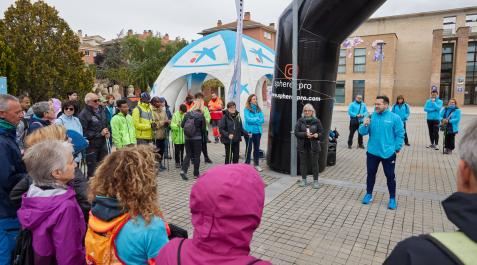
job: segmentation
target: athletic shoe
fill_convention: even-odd
[[[397,203],[395,198],[390,198],[388,206],[389,209],[394,210],[397,208]]]
[[[373,197],[372,194],[366,194],[363,198],[362,203],[367,205],[368,204],[373,201]]]
[[[363,149],[365,149],[364,145],[359,145],[358,148]]]
[[[307,183],[306,179],[302,179],[302,181],[301,179],[298,185],[301,187],[305,187],[307,184]]]
[[[206,159],[205,157],[205,163],[213,164],[211,163],[213,163],[211,159],[207,157]]]
[[[431,148],[432,149],[436,147],[432,144],[425,147],[427,148]]]
[[[180,167],[181,169],[181,164],[180,163],[176,163],[175,166],[175,168],[179,169]]]
[[[313,183],[313,189],[319,189],[320,185],[319,186],[318,180],[314,180]]]
[[[352,146],[350,145],[348,145],[348,149],[352,149]]]
[[[256,167],[255,165],[255,169],[259,172],[262,172],[264,170],[258,165]]]
[[[410,144],[409,143],[405,143],[406,146],[410,146]]]
[[[439,150],[439,148],[436,144],[434,147],[434,150]]]
[[[182,170],[180,173],[181,178],[186,181],[188,180],[187,176],[186,175]]]

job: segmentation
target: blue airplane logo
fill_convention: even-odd
[[[258,56],[258,60],[261,62],[259,63],[263,63],[264,61],[263,59],[269,60],[268,61],[273,63],[272,59],[271,59],[264,54],[262,48],[257,49],[253,48],[249,51],[253,53],[254,53]]]
[[[247,92],[245,93],[249,94],[250,94],[250,93],[247,87],[248,87],[248,84],[244,84],[246,85],[241,85],[241,93]]]
[[[215,61],[216,59],[216,57],[214,51],[216,48],[220,46],[221,45],[217,45],[211,48],[207,48],[205,47],[200,51],[193,51],[193,53],[200,54],[198,58],[194,61],[194,63],[198,63],[204,56],[208,56],[210,58]]]

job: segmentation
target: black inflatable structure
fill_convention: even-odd
[[[319,161],[320,171],[324,170],[326,165],[328,145],[327,134],[330,128],[334,101],[340,44],[381,5],[386,1],[384,0],[302,0],[299,5],[298,28],[298,93],[297,115],[296,119],[301,115],[303,106],[307,103],[312,103],[322,123],[325,130]],[[291,84],[292,68],[293,2],[285,10],[280,17],[272,96],[272,102],[268,140],[267,162],[271,169],[284,173],[290,173],[290,138],[292,113],[291,100],[292,91]]]

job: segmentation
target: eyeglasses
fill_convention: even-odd
[[[74,108],[65,108],[66,111],[74,111]]]

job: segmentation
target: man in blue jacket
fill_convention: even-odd
[[[434,88],[431,92],[431,97],[426,102],[424,106],[424,110],[427,114],[427,122],[431,144],[425,148],[431,148],[437,150],[439,150],[438,144],[439,138],[440,111],[443,106],[443,100],[439,99],[437,89]]]
[[[354,101],[349,105],[348,112],[350,119],[350,124],[349,129],[350,131],[348,141],[348,148],[351,149],[355,132],[358,130],[359,126],[363,121],[363,120],[368,114],[366,105],[362,100],[362,95],[357,95]],[[363,141],[363,137],[358,131],[358,148],[360,148],[364,149]]]
[[[16,97],[6,94],[0,94],[0,265],[10,264],[10,259],[11,253],[15,245],[16,237],[20,227],[16,213],[16,209],[10,200],[9,195],[12,189],[26,174],[26,169],[22,161],[21,153],[16,141],[16,127],[21,121],[24,115],[20,104]]]
[[[390,197],[388,208],[393,210],[397,208],[397,203],[395,198],[396,192],[395,169],[396,155],[402,148],[404,136],[404,130],[403,123],[400,117],[389,110],[389,98],[386,96],[377,96],[375,106],[375,111],[370,117],[365,119],[363,123],[359,128],[359,133],[363,135],[369,135],[367,158],[367,191],[362,201],[363,204],[369,204],[373,198],[372,194],[374,187],[378,167],[381,162],[387,179],[387,184]]]

